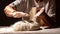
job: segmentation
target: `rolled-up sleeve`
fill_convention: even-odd
[[[15,6],[19,4],[22,0],[16,0],[9,5],[11,5]]]

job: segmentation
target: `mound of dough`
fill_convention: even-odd
[[[40,28],[39,24],[35,22],[30,22],[25,20],[23,21],[19,21],[12,25],[11,28],[12,29],[15,31],[27,31],[36,30]]]

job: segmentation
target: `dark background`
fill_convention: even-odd
[[[8,26],[12,24],[18,20],[19,20],[21,19],[17,19],[11,18],[6,16],[3,10],[5,7],[6,6],[12,2],[16,0],[0,0],[0,26]],[[57,6],[59,6],[55,9],[59,9],[57,11],[59,11],[60,7],[59,3],[60,4],[59,2],[57,2]],[[57,24],[60,25],[59,19],[58,21],[57,19]],[[59,13],[60,12],[58,12],[58,13]]]
[[[18,20],[20,19],[14,18],[16,19],[8,17],[7,17],[4,12],[4,10],[5,6],[6,6],[15,0],[0,0],[0,26],[8,26],[12,24]]]

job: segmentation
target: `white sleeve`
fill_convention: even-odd
[[[50,17],[52,17],[56,15],[56,11],[55,13],[56,9],[55,6],[55,1],[51,0],[53,1],[48,2],[45,7],[45,13]]]
[[[15,6],[19,4],[22,0],[16,0],[10,4],[14,5],[12,6]]]

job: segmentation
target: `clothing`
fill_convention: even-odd
[[[49,0],[49,3],[48,1],[45,7],[45,12],[49,17],[50,18],[56,23],[56,7],[55,0]]]
[[[38,3],[34,0],[14,0],[16,1],[12,2],[12,4],[16,9],[18,11],[22,11],[28,13],[30,12],[28,11],[30,11],[32,7],[37,7],[38,8],[45,7],[45,12],[53,21],[55,21],[51,18],[55,16],[55,11],[54,4],[53,0],[51,1],[44,2],[44,1],[40,3]],[[31,26],[31,24],[28,26],[35,27],[37,27],[35,25]],[[24,27],[26,26],[23,26],[24,22],[22,25],[21,27]],[[28,27],[27,25],[26,28]],[[25,24],[27,24],[26,22]],[[29,21],[29,23],[30,23],[30,22]],[[34,22],[33,23],[34,25]],[[20,22],[20,24],[21,24],[21,23]],[[17,23],[17,25],[18,25],[18,24]],[[14,27],[14,26],[13,25],[13,27]],[[39,27],[39,26],[38,25],[38,27]]]
[[[28,12],[29,11],[31,7],[35,6],[34,1],[32,0],[17,0],[12,3],[15,7],[17,10],[18,11]],[[34,4],[34,5],[33,6],[33,4]]]
[[[22,21],[24,20],[16,22],[15,21],[15,25],[14,23],[11,28],[14,30],[19,31],[17,30],[22,31],[32,30],[36,30],[40,29],[40,25],[35,21],[32,22],[28,20],[26,20]],[[29,13],[29,12],[32,8],[33,7],[37,7],[35,3],[35,0],[17,0],[12,3],[16,9],[17,11],[21,11],[24,12]]]
[[[54,19],[56,14],[55,11],[56,11],[55,6],[55,0],[50,0],[48,1],[46,0],[38,4],[37,3],[35,0],[14,0],[16,1],[12,2],[12,6],[13,5],[16,7],[17,11],[29,12],[30,11],[32,7],[43,7],[44,5],[45,9],[45,13],[50,17],[54,17]],[[46,4],[44,4],[45,1]],[[41,4],[42,4],[42,5],[41,6]]]

